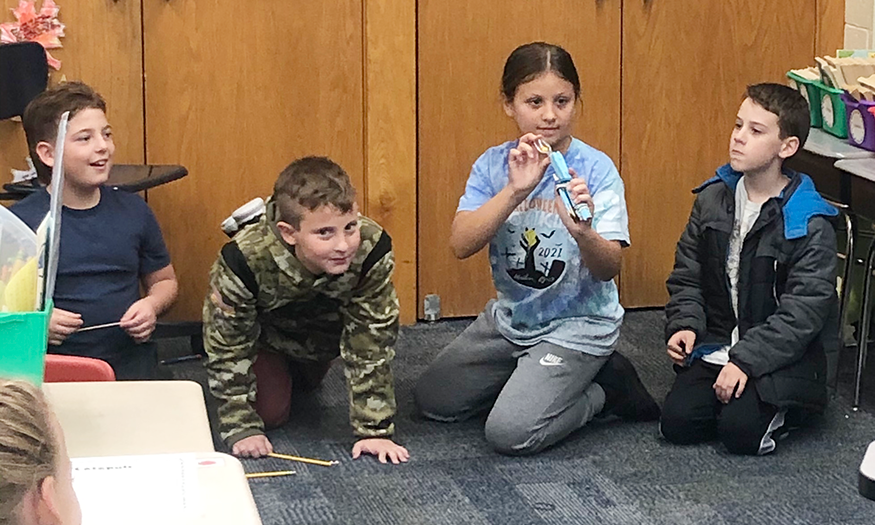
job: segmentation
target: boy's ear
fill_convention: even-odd
[[[507,116],[513,118],[515,115],[515,113],[512,102],[505,99],[503,103],[503,107],[505,112]]]
[[[799,148],[799,138],[795,136],[791,136],[783,139],[781,149],[778,156],[782,159],[786,159],[790,157],[796,153]]]
[[[288,223],[282,221],[278,221],[276,225],[279,232],[280,232],[281,236],[286,243],[293,246],[296,244],[296,234],[298,230]]]
[[[44,141],[40,141],[36,146],[35,150],[39,158],[45,165],[49,167],[53,167],[54,161],[54,146],[48,142]]]

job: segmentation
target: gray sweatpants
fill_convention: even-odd
[[[583,426],[603,409],[605,398],[604,390],[592,380],[609,357],[595,356],[544,342],[528,347],[517,345],[504,338],[495,327],[490,303],[472,324],[440,353],[418,381],[414,392],[417,405],[425,417],[446,422],[459,421],[489,409],[485,430],[485,438],[499,452],[509,454],[532,454],[554,444]]]

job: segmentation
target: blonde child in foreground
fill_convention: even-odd
[[[63,433],[57,420],[39,390],[29,383],[0,379],[0,525],[80,525],[82,521],[80,507],[72,485],[72,465],[66,449]]]

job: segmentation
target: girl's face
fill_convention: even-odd
[[[522,134],[529,133],[539,134],[556,150],[564,152],[570,146],[573,121],[576,114],[576,102],[573,85],[550,70],[518,87],[512,101],[505,101],[504,105],[506,114],[515,120]]]

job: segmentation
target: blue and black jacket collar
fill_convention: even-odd
[[[808,224],[810,219],[815,216],[833,217],[838,215],[838,210],[827,202],[817,191],[813,182],[808,175],[784,167],[783,172],[791,181],[777,198],[781,200],[781,206],[784,219],[784,234],[786,239],[791,240],[805,237],[808,232]],[[735,170],[727,163],[717,169],[715,175],[693,190],[696,195],[712,184],[722,182],[735,194],[736,187],[743,174]]]

